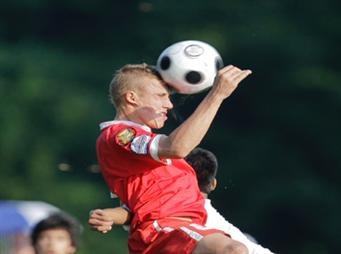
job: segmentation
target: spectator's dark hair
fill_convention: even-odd
[[[211,190],[210,186],[213,180],[216,176],[218,168],[218,164],[216,156],[211,152],[205,149],[201,148],[196,148],[184,159],[192,166],[196,173],[199,186],[200,190],[201,191],[207,194],[208,194],[212,191]]]
[[[42,232],[51,229],[62,229],[66,230],[69,234],[71,239],[72,245],[76,248],[78,247],[80,234],[81,234],[81,226],[79,222],[74,218],[69,215],[68,214],[59,212],[60,213],[55,213],[44,219],[39,222],[33,229],[31,233],[31,239],[33,246],[36,246],[39,237]]]

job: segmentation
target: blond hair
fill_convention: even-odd
[[[159,74],[154,67],[146,64],[145,62],[141,64],[129,64],[125,65],[120,69],[116,71],[115,75],[110,84],[109,89],[109,97],[111,102],[114,106],[116,108],[120,107],[122,100],[122,96],[127,90],[135,88],[136,80],[138,83],[138,78],[142,76],[142,75],[155,77],[156,78],[163,82]]]

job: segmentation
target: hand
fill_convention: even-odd
[[[89,218],[88,223],[92,230],[94,230],[98,231],[102,233],[106,233],[112,229],[112,224],[113,226],[114,222],[104,211],[100,209],[95,209],[97,210],[92,210],[89,215]]]
[[[221,96],[222,99],[229,97],[238,86],[240,82],[246,78],[246,77],[252,73],[252,71],[247,69],[248,70],[242,70],[232,65],[229,65],[218,71],[212,90],[213,94],[214,92],[216,96]]]

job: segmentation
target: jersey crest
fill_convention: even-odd
[[[120,145],[124,146],[128,144],[130,142],[135,138],[136,132],[134,129],[130,128],[127,128],[119,132],[116,136],[117,141]]]

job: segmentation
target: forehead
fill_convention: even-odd
[[[142,89],[150,92],[165,93],[169,94],[169,89],[166,83],[158,78],[151,75],[150,75],[142,77],[139,81],[138,81],[140,85],[138,86]]]
[[[46,236],[52,236],[70,238],[70,236],[69,232],[65,229],[61,228],[51,228],[53,229],[48,229],[41,232],[39,236],[41,237]]]

